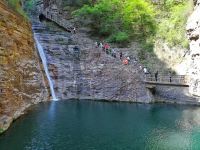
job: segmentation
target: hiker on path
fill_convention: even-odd
[[[137,60],[134,56],[134,61],[133,61],[135,65],[137,62]]]
[[[98,42],[98,47],[100,47],[100,42]]]
[[[173,72],[169,71],[169,78],[170,84],[172,81],[172,73]]]
[[[155,81],[159,80],[158,79],[158,71],[156,71],[155,76]]]
[[[120,52],[120,60],[122,60],[122,56],[123,56],[122,52]]]
[[[111,55],[115,58],[116,58],[116,53],[115,49],[112,49]]]
[[[104,46],[106,51],[107,50],[111,48],[110,47],[108,43],[107,42]]]
[[[106,43],[104,43],[103,48],[103,49],[101,50],[106,51]]]
[[[139,69],[142,70],[142,66],[140,64]]]
[[[123,60],[123,64],[126,65],[128,65],[129,62],[128,62],[127,58]]]
[[[145,66],[143,70],[144,74],[148,74],[148,71],[146,67]]]
[[[99,48],[101,48],[102,50],[103,46],[102,42],[101,41],[99,44]]]
[[[73,28],[73,33],[76,34],[76,27]]]
[[[95,44],[95,48],[98,48],[98,42],[96,40]]]

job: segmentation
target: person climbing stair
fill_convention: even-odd
[[[76,34],[76,27],[73,28],[73,33]]]
[[[122,60],[123,54],[124,53],[120,52],[120,60]]]
[[[156,71],[155,76],[155,81],[159,80],[158,79],[158,71]]]
[[[123,61],[124,66],[125,65],[128,65],[129,62],[127,58],[126,57]]]

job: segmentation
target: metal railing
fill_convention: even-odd
[[[148,83],[161,84],[171,84],[184,85],[188,85],[188,76],[184,75],[171,75],[173,76],[167,75],[158,75],[157,78],[155,76],[149,75],[145,75],[145,77],[144,82]]]

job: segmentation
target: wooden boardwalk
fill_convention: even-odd
[[[188,78],[188,76],[182,75],[171,75],[173,76],[165,75],[158,75],[157,80],[156,79],[154,76],[149,75],[145,75],[144,83],[148,86],[152,87],[154,85],[172,86],[188,87],[189,87]]]

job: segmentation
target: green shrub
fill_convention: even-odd
[[[97,4],[91,5],[85,5],[80,9],[74,12],[75,15],[84,20],[85,18],[89,18],[91,20],[89,24],[95,31],[98,35],[105,36],[110,40],[114,42],[123,42],[128,41],[131,37],[141,35],[147,37],[145,36],[150,36],[154,34],[155,32],[155,14],[153,10],[153,5],[145,0],[123,0],[125,1],[117,0],[101,0],[96,3]]]
[[[23,8],[27,11],[25,12],[29,12],[33,11],[35,3],[35,1],[33,0],[26,0],[25,3],[25,8]]]
[[[128,34],[125,32],[118,32],[118,33],[111,35],[109,39],[107,40],[110,42],[118,42],[116,43],[128,42],[129,38]]]
[[[62,3],[63,6],[66,7],[64,6],[76,7],[80,7],[84,5],[85,4],[92,4],[93,2],[93,0],[63,0]]]
[[[0,129],[0,134],[3,133],[4,130],[1,128]]]
[[[21,0],[8,0],[8,4],[15,10],[20,14],[25,17],[27,17],[21,6]]]
[[[142,50],[138,53],[142,59],[145,59],[146,53],[152,53],[154,48],[154,41],[157,39],[162,39],[167,42],[169,46],[181,46],[188,49],[188,42],[185,29],[187,19],[192,9],[192,0],[164,0],[163,3],[158,2],[156,5],[150,0],[99,0],[97,1],[88,3],[88,4],[73,12],[73,14],[85,23],[85,25],[89,26],[93,29],[94,33],[104,37],[110,42],[122,43],[127,42],[132,40],[136,40],[140,42],[142,46]]]
[[[192,2],[187,0],[180,1],[174,0],[167,0],[165,5],[165,9],[163,10],[162,11],[160,16],[158,19],[158,20],[160,23],[158,25],[157,38],[161,38],[165,40],[168,44],[170,46],[174,46],[179,45],[186,48],[188,47],[188,41],[186,35],[186,30],[185,30],[187,19],[192,9]]]

